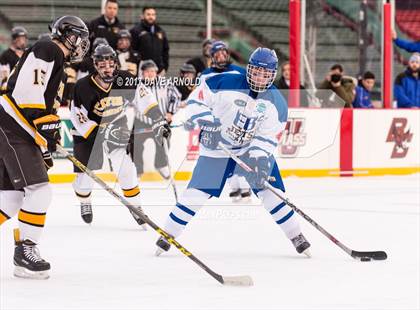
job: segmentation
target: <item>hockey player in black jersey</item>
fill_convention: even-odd
[[[25,28],[20,26],[15,26],[11,31],[11,44],[9,48],[3,52],[0,56],[0,94],[3,94],[6,88],[7,83],[7,79],[10,73],[17,63],[22,56],[24,52],[27,47],[28,39],[28,34]]]
[[[36,42],[33,46],[26,50],[8,79],[6,94],[0,97],[0,225],[18,213],[19,227],[15,234],[15,248],[14,263],[16,267],[14,274],[19,277],[47,279],[50,264],[41,257],[37,248],[45,222],[46,213],[52,197],[47,171],[52,165],[51,153],[55,151],[60,139],[59,131],[60,127],[60,119],[56,114],[63,88],[62,83],[64,75],[63,68],[65,61],[76,61],[82,58],[89,48],[88,29],[80,18],[73,16],[65,16],[56,20],[51,27],[52,35],[52,40]]]
[[[74,98],[71,107],[71,119],[74,126],[74,153],[76,158],[92,170],[102,169],[104,149],[107,158],[110,162],[112,170],[117,174],[118,181],[126,199],[140,209],[140,192],[135,165],[126,151],[131,131],[128,127],[126,112],[127,105],[133,102],[137,111],[151,116],[155,121],[155,131],[157,135],[169,135],[169,128],[164,120],[155,111],[159,110],[155,96],[145,88],[137,92],[135,83],[124,83],[129,79],[135,77],[124,71],[117,71],[117,57],[115,51],[108,45],[99,45],[94,51],[92,56],[96,72],[83,78],[76,83]],[[82,219],[87,223],[91,223],[93,217],[91,199],[93,180],[74,166],[77,176],[73,185],[76,195],[80,201]],[[140,226],[145,223],[133,212],[132,215]]]

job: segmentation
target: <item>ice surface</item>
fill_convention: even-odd
[[[348,246],[356,250],[386,250],[389,256],[388,261],[372,262],[356,262],[302,219],[303,231],[312,244],[312,259],[299,256],[256,199],[249,205],[233,205],[225,193],[221,199],[212,199],[189,225],[179,241],[215,271],[224,275],[251,275],[255,283],[253,287],[223,287],[175,249],[159,257],[153,256],[157,234],[150,229],[146,232],[140,231],[128,211],[103,190],[97,189],[94,193],[94,219],[92,227],[81,222],[78,205],[69,184],[54,185],[54,199],[47,216],[47,223],[40,248],[42,256],[52,263],[51,278],[44,281],[13,279],[13,243],[12,228],[16,226],[15,218],[0,227],[0,294],[0,309],[420,309],[419,239],[420,175],[398,177],[324,178],[315,179],[289,178],[285,180],[290,199]],[[142,190],[144,209],[158,224],[162,225],[172,207],[173,199],[170,187],[148,183]],[[186,184],[178,183],[180,190]]]

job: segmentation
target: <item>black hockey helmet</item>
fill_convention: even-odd
[[[126,29],[122,29],[118,31],[117,37],[118,39],[125,38],[129,39],[131,42],[132,37],[130,31]]]
[[[20,26],[16,26],[12,28],[11,33],[11,37],[13,41],[19,37],[23,36],[27,38],[28,37],[28,33],[26,29],[24,27]]]
[[[98,45],[109,45],[109,44],[106,38],[100,37],[96,37],[98,38],[95,38],[92,44],[92,50],[94,51]]]
[[[117,75],[117,70],[118,62],[116,53],[112,47],[108,45],[100,44],[95,49],[92,55],[92,57],[95,69],[101,79],[106,83],[112,83]],[[104,62],[109,60],[109,64],[113,69],[112,74],[108,74],[104,71],[108,68],[106,68],[106,64],[101,66],[99,62]]]
[[[197,73],[195,68],[192,64],[184,63],[180,68],[180,72],[181,74],[190,73],[196,74]]]
[[[157,71],[158,71],[158,67],[154,61],[150,59],[149,60],[145,60],[141,62],[140,70],[142,71],[153,68],[154,69]]]
[[[89,32],[87,26],[78,16],[68,16],[63,16],[54,21],[50,27],[52,35],[52,39],[55,39],[63,43],[66,48],[70,51],[70,62],[78,62],[82,60],[85,55],[89,50]]]
[[[211,47],[210,54],[211,55],[212,65],[217,68],[220,69],[226,68],[231,62],[230,61],[230,55],[228,47],[226,43],[222,41],[214,41]],[[226,53],[221,57],[215,57],[215,54],[219,52],[219,51],[223,51]]]

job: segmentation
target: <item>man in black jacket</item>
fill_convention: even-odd
[[[153,60],[158,67],[158,71],[160,75],[164,75],[168,69],[169,65],[169,44],[165,33],[161,27],[156,22],[156,10],[152,7],[144,7],[141,21],[134,26],[130,31],[132,36],[132,48],[140,54],[142,60]]]
[[[91,45],[97,37],[101,37],[105,38],[113,49],[116,49],[117,45],[118,38],[118,34],[121,29],[125,29],[125,27],[119,20],[117,16],[118,12],[118,4],[117,0],[106,0],[104,14],[97,18],[91,21],[88,26],[90,35]]]

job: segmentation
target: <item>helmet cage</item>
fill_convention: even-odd
[[[108,83],[112,83],[117,75],[118,73],[118,67],[117,58],[113,55],[104,55],[106,56],[99,55],[101,56],[96,55],[98,56],[93,56],[93,60],[95,69],[97,73],[103,82]],[[101,64],[101,62],[106,62],[109,61],[113,61],[110,65],[110,67],[114,69],[111,75],[106,74],[105,72],[106,66],[108,64]]]
[[[277,73],[277,69],[270,69],[255,65],[251,64],[248,64],[246,73],[247,81],[251,90],[255,92],[263,92],[267,90],[273,83]],[[262,79],[262,81],[259,80]]]

